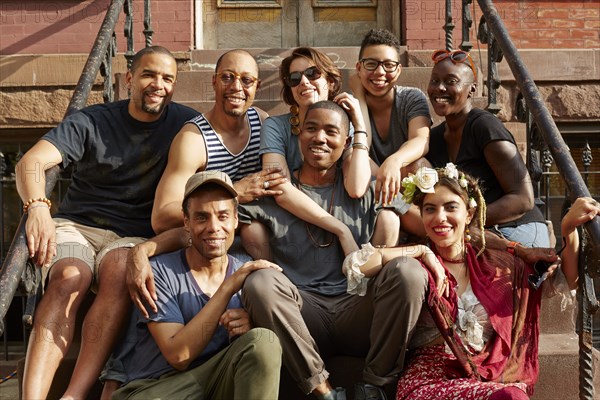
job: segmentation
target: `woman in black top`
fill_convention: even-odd
[[[454,51],[438,50],[433,55],[434,65],[427,91],[434,110],[437,115],[444,116],[446,121],[431,130],[429,152],[427,157],[434,167],[442,167],[449,162],[453,162],[460,169],[480,179],[487,205],[487,228],[493,228],[509,240],[533,247],[549,247],[548,231],[542,213],[534,204],[533,187],[526,167],[518,150],[513,136],[494,115],[486,111],[473,108],[471,100],[477,89],[477,70],[469,54],[460,50]]]

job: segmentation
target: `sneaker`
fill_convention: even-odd
[[[346,400],[346,390],[342,387],[337,387],[332,391],[335,392],[335,400]]]
[[[318,395],[317,398],[320,400],[346,400],[346,392],[344,388],[342,387],[336,387],[336,388],[327,393],[322,395]]]
[[[355,394],[354,397],[355,400],[387,400],[387,397],[384,391],[381,387],[365,383],[358,383],[354,385]]]

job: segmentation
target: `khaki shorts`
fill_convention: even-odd
[[[81,260],[89,267],[93,275],[92,290],[97,286],[99,266],[104,257],[112,250],[120,248],[130,248],[147,239],[140,237],[122,237],[109,230],[87,226],[62,218],[54,218],[56,233],[56,255],[53,259],[52,265],[61,260],[69,259],[74,260]],[[44,283],[52,266],[42,268],[42,282]],[[118,251],[110,256],[114,256],[119,257]]]

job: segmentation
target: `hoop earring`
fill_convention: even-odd
[[[297,136],[300,132],[299,123],[300,123],[298,115],[299,111],[299,107],[297,105],[293,105],[291,106],[290,107],[290,113],[292,114],[289,120],[289,121],[291,125],[291,130],[292,134]]]

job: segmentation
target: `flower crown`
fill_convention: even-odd
[[[439,180],[438,170],[430,168],[426,167],[422,167],[417,170],[415,174],[410,174],[402,180],[401,184],[403,189],[402,199],[409,204],[413,203],[414,197],[418,190],[422,193],[435,193],[435,185]],[[460,186],[468,191],[468,181],[463,173],[459,174],[457,167],[452,163],[447,163],[445,167],[440,169],[439,170],[446,177],[457,180]],[[469,196],[468,207],[473,208],[477,207],[477,202],[473,197]]]

